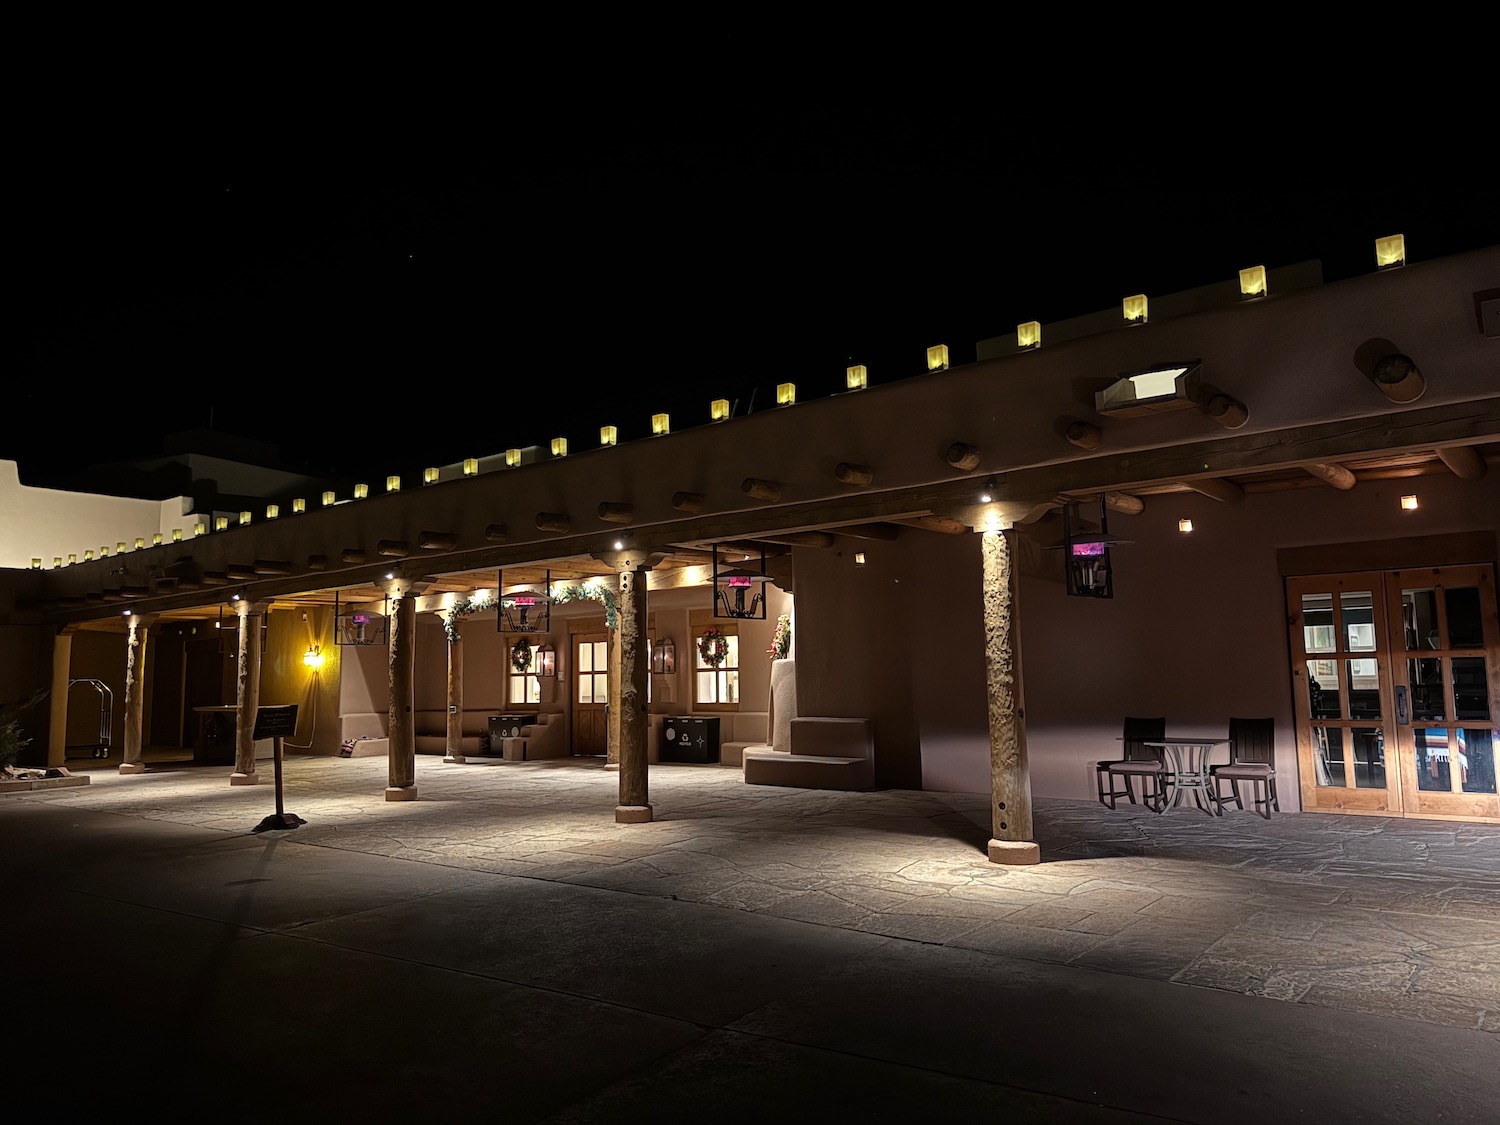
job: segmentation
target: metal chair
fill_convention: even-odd
[[[1229,727],[1230,763],[1210,766],[1212,792],[1210,796],[1216,815],[1222,815],[1224,805],[1232,798],[1237,808],[1244,809],[1239,790],[1239,782],[1249,782],[1252,788],[1252,804],[1256,812],[1269,820],[1273,809],[1279,812],[1274,761],[1274,720],[1270,718],[1249,719],[1231,717]],[[1220,784],[1226,780],[1230,785],[1230,794],[1223,794]]]
[[[1116,808],[1116,799],[1123,795],[1135,804],[1134,778],[1142,779],[1141,803],[1155,812],[1162,813],[1167,799],[1167,787],[1171,781],[1162,747],[1147,746],[1145,741],[1165,739],[1166,717],[1147,718],[1125,717],[1123,729],[1124,758],[1099,762],[1096,766],[1096,781],[1100,803],[1111,809]],[[1124,789],[1114,788],[1117,777],[1124,780]]]

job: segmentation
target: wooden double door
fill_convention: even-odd
[[[1497,618],[1494,566],[1479,564],[1289,577],[1287,587],[1302,802],[1304,810],[1500,822],[1500,800],[1496,779],[1496,731],[1500,705],[1500,623]]]

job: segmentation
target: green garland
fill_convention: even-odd
[[[604,604],[607,629],[617,629],[618,613],[617,602],[614,593],[600,583],[584,586],[569,586],[553,592],[551,596],[553,603],[557,604],[577,600],[593,600]]]
[[[463,619],[478,612],[496,607],[497,600],[491,597],[481,601],[469,598],[455,604],[442,617],[445,633],[450,644],[458,644],[461,639],[459,625]]]

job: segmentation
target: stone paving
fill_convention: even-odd
[[[737,770],[716,766],[654,765],[649,776],[654,822],[619,826],[613,819],[618,779],[598,758],[515,764],[480,758],[461,765],[419,755],[416,802],[386,802],[384,759],[292,757],[284,765],[284,809],[306,820],[296,831],[298,842],[441,865],[669,898],[1003,956],[1057,963],[1267,998],[1500,1033],[1500,826],[1389,818],[1235,812],[1216,819],[1190,808],[1157,815],[1133,806],[1110,811],[1095,803],[1038,798],[1034,822],[1043,862],[1034,867],[1003,867],[987,862],[988,806],[985,795],[908,791],[849,793],[746,786]],[[230,787],[227,769],[161,762],[135,777],[87,765],[88,786],[5,795],[0,802],[44,802],[244,834],[275,810],[272,765],[262,762],[262,785]]]

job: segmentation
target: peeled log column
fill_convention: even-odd
[[[261,656],[261,622],[259,614],[251,614],[247,607],[239,612],[238,653],[236,676],[236,732],[235,767],[230,779],[231,785],[257,784],[258,779],[255,763],[255,751],[253,733],[258,709]]]
[[[647,585],[646,568],[620,570],[619,577],[617,620],[620,659],[619,714],[619,802],[616,809],[616,822],[621,823],[639,823],[651,821],[654,813],[649,802],[648,787],[646,694],[649,657],[646,605]]]
[[[389,620],[388,651],[389,718],[388,783],[385,795],[387,801],[403,801],[416,799],[413,698],[414,680],[415,600],[410,591],[400,588],[392,590],[393,604]]]
[[[450,763],[464,763],[466,759],[463,750],[463,650],[460,638],[461,623],[450,616],[448,623],[454,631],[454,639],[447,642],[447,687],[448,709],[446,729],[447,754],[444,760]]]
[[[1011,554],[1016,534],[1014,530],[982,533],[983,616],[992,790],[992,837],[987,848],[990,862],[1010,864],[1034,864],[1040,861],[1039,847],[1034,841],[1031,791],[1025,734],[1016,574]]]
[[[128,628],[125,683],[126,689],[123,758],[119,771],[122,775],[146,772],[142,757],[144,674],[148,634],[149,630],[134,618]]]

